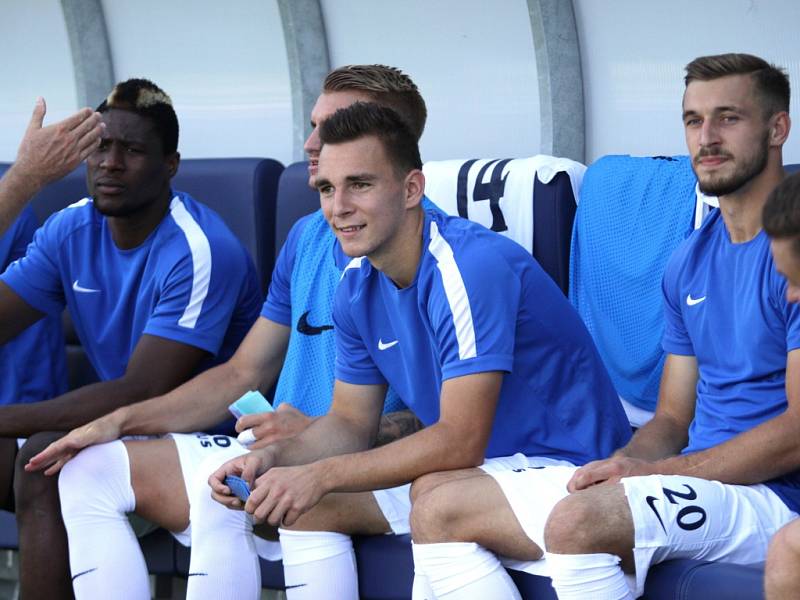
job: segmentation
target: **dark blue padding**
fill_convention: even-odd
[[[644,600],[707,600],[714,599],[737,600],[759,600],[764,598],[763,585],[764,573],[763,566],[744,566],[727,563],[681,559],[665,562],[651,569],[646,582]]]
[[[320,208],[319,193],[308,185],[308,163],[304,161],[291,164],[285,168],[281,174],[277,192],[275,226],[275,253],[276,257],[291,228],[298,219]]]
[[[542,183],[537,175],[534,186],[534,218],[533,254],[541,266],[553,279],[566,295],[568,291],[569,275],[569,259],[572,230],[576,209],[576,201],[569,176],[566,172],[560,172],[547,184]]]
[[[411,597],[414,570],[410,535],[384,535],[382,536],[354,536],[353,540],[357,563],[359,586],[359,595],[362,600],[403,600]]]
[[[274,226],[276,197],[279,178],[283,170],[282,164],[272,159],[254,158],[227,158],[223,159],[188,159],[181,162],[178,172],[172,182],[174,189],[187,192],[200,201],[209,206],[219,214],[252,256],[259,274],[262,291],[266,292],[274,263],[275,255]]]
[[[18,538],[16,520],[14,513],[0,509],[0,549],[18,549]]]
[[[800,171],[800,163],[796,164],[793,164],[785,165],[784,168],[787,173],[792,173]]]

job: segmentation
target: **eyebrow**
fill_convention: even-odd
[[[345,180],[349,182],[354,181],[372,181],[377,178],[374,174],[366,173],[361,174],[357,174],[346,176]]]
[[[712,109],[712,114],[718,114],[724,112],[733,112],[740,113],[744,114],[746,111],[741,107],[734,105],[722,105],[724,106],[719,106]],[[700,113],[698,111],[690,109],[683,111],[683,118],[690,116],[698,115]]]

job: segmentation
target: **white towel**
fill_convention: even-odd
[[[533,248],[533,199],[535,177],[547,185],[559,172],[566,172],[570,178],[573,194],[577,201],[582,180],[586,167],[572,160],[544,155],[538,155],[530,158],[501,160],[493,159],[432,161],[424,164],[423,171],[426,178],[426,195],[446,213],[464,217],[500,232],[523,246],[531,253]],[[462,208],[459,213],[459,194]]]

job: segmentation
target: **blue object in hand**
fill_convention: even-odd
[[[230,475],[225,477],[225,483],[230,489],[235,496],[239,498],[242,502],[246,502],[250,494],[250,490],[246,481],[239,477]]]
[[[238,419],[247,414],[254,414],[273,411],[275,409],[272,406],[259,391],[248,391],[228,407],[230,412]]]

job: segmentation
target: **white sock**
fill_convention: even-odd
[[[422,566],[415,561],[414,562],[414,577],[412,589],[411,600],[431,600],[435,597],[427,576],[422,569]],[[415,552],[414,549],[416,545],[412,540],[412,554]]]
[[[332,532],[279,530],[283,561],[287,600],[358,600],[358,582],[354,550],[350,536]]]
[[[415,572],[420,571],[427,579],[435,598],[453,600],[463,599],[468,600],[479,598],[487,600],[521,599],[519,592],[508,574],[500,563],[495,554],[475,543],[439,543],[435,544],[412,544],[415,567]]]
[[[551,574],[553,585],[560,600],[564,600],[592,598],[594,600],[633,600],[634,597],[628,585],[627,580],[619,564],[620,558],[615,555],[602,553],[573,555],[546,553],[545,557]]]
[[[195,479],[192,483],[190,503],[191,541],[191,555],[186,600],[212,598],[219,600],[244,600],[261,598],[261,572],[254,541],[252,518],[243,511],[228,509],[211,498],[211,490],[208,484],[208,475],[233,456],[228,453],[219,453],[205,460],[197,467]]]
[[[103,598],[111,594],[119,600],[150,600],[150,591],[148,573],[139,544],[125,514],[135,509],[135,496],[131,485],[129,459],[124,445],[120,440],[84,449],[65,465],[59,476],[59,491],[63,517],[69,541],[69,553],[74,592],[77,600]]]

